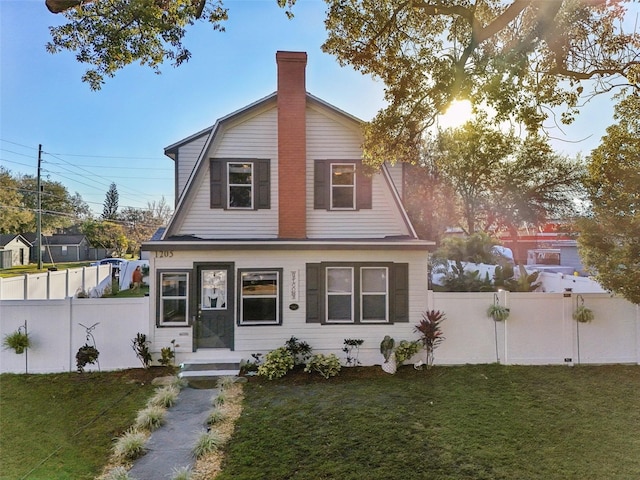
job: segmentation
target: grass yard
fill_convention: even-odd
[[[217,480],[268,479],[353,479],[382,480],[397,479],[462,480],[466,479],[627,480],[640,478],[640,366],[562,367],[484,366],[437,367],[429,371],[417,371],[405,366],[394,376],[386,375],[378,368],[343,369],[339,376],[327,381],[298,371],[276,382],[254,378],[245,386],[245,406],[227,450],[223,471]]]
[[[54,267],[59,270],[63,270],[75,268],[80,268],[84,266],[89,266],[91,262],[87,261],[85,262],[76,262],[52,264],[50,263],[44,263],[42,269],[37,269],[37,264],[33,264],[17,266],[5,269],[0,269],[0,277],[9,277],[18,276],[26,274],[30,274],[47,272],[49,267]]]
[[[41,375],[24,375],[4,374],[0,376],[0,479],[57,480],[71,480],[92,479],[101,472],[111,452],[112,440],[132,425],[138,410],[142,409],[155,388],[151,384],[152,377],[167,373],[165,369],[156,367],[148,370],[136,369],[117,372],[72,373]]]

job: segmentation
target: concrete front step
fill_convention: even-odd
[[[226,376],[238,376],[240,369],[240,363],[233,361],[214,361],[210,362],[199,360],[198,361],[184,362],[180,365],[180,372],[178,376],[185,379],[190,382],[199,381],[204,381]]]

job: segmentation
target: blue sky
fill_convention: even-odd
[[[274,92],[276,88],[276,50],[307,51],[307,91],[363,120],[370,120],[383,105],[383,84],[348,68],[340,67],[332,56],[322,53],[320,47],[326,37],[324,29],[325,3],[319,0],[302,0],[294,8],[295,19],[289,21],[274,0],[226,0],[230,19],[225,24],[226,32],[215,32],[205,22],[190,28],[184,42],[193,54],[189,62],[176,69],[165,63],[159,76],[146,66],[130,65],[107,81],[101,91],[93,92],[79,79],[86,69],[68,52],[51,55],[44,50],[49,37],[48,26],[63,23],[63,17],[49,13],[42,0],[0,0],[0,165],[15,173],[32,174],[36,172],[38,143],[43,145],[43,171],[51,179],[63,183],[72,194],[78,191],[95,212],[100,213],[109,184],[115,181],[120,195],[120,206],[146,207],[147,202],[164,198],[173,205],[173,162],[163,154],[164,148],[215,123],[216,119]],[[553,133],[564,140],[553,142],[559,152],[571,155],[581,152],[586,155],[597,145],[607,126],[612,123],[612,102],[608,96],[589,103],[574,126]]]

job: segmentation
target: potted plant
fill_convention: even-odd
[[[591,322],[594,318],[594,314],[592,310],[587,307],[583,305],[579,305],[576,309],[573,314],[573,319],[581,323],[587,323]]]
[[[501,305],[497,303],[493,303],[488,309],[487,312],[487,316],[491,318],[495,321],[503,321],[508,318],[510,313],[510,309]]]
[[[84,373],[84,367],[88,364],[94,364],[98,361],[99,352],[96,347],[86,343],[81,347],[80,347],[76,355],[77,369],[78,373]]]
[[[430,310],[422,314],[423,318],[415,327],[415,331],[421,335],[420,341],[426,351],[427,355],[426,361],[427,369],[432,367],[434,360],[434,351],[444,339],[440,328],[440,324],[445,318],[445,314],[438,310]]]
[[[380,344],[380,351],[384,358],[384,361],[382,365],[382,369],[387,373],[394,374],[396,371],[397,366],[394,351],[395,342],[393,338],[388,335],[386,335]]]
[[[30,338],[27,333],[22,330],[22,328],[20,328],[12,333],[5,336],[3,340],[3,346],[8,349],[13,349],[16,354],[22,354],[25,350],[31,346]]]

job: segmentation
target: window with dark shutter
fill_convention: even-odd
[[[340,160],[314,160],[314,208],[329,210],[356,210],[372,208],[372,180],[370,176],[365,175],[360,161]],[[355,179],[351,173],[355,167]],[[355,194],[355,206],[353,198]]]
[[[210,209],[271,209],[270,198],[271,191],[270,182],[270,159],[221,159],[211,158],[210,163]]]
[[[408,263],[387,263],[369,262],[355,263],[341,262],[333,263],[306,264],[306,323],[321,323],[326,324],[345,323],[360,324],[409,322],[409,296]]]

